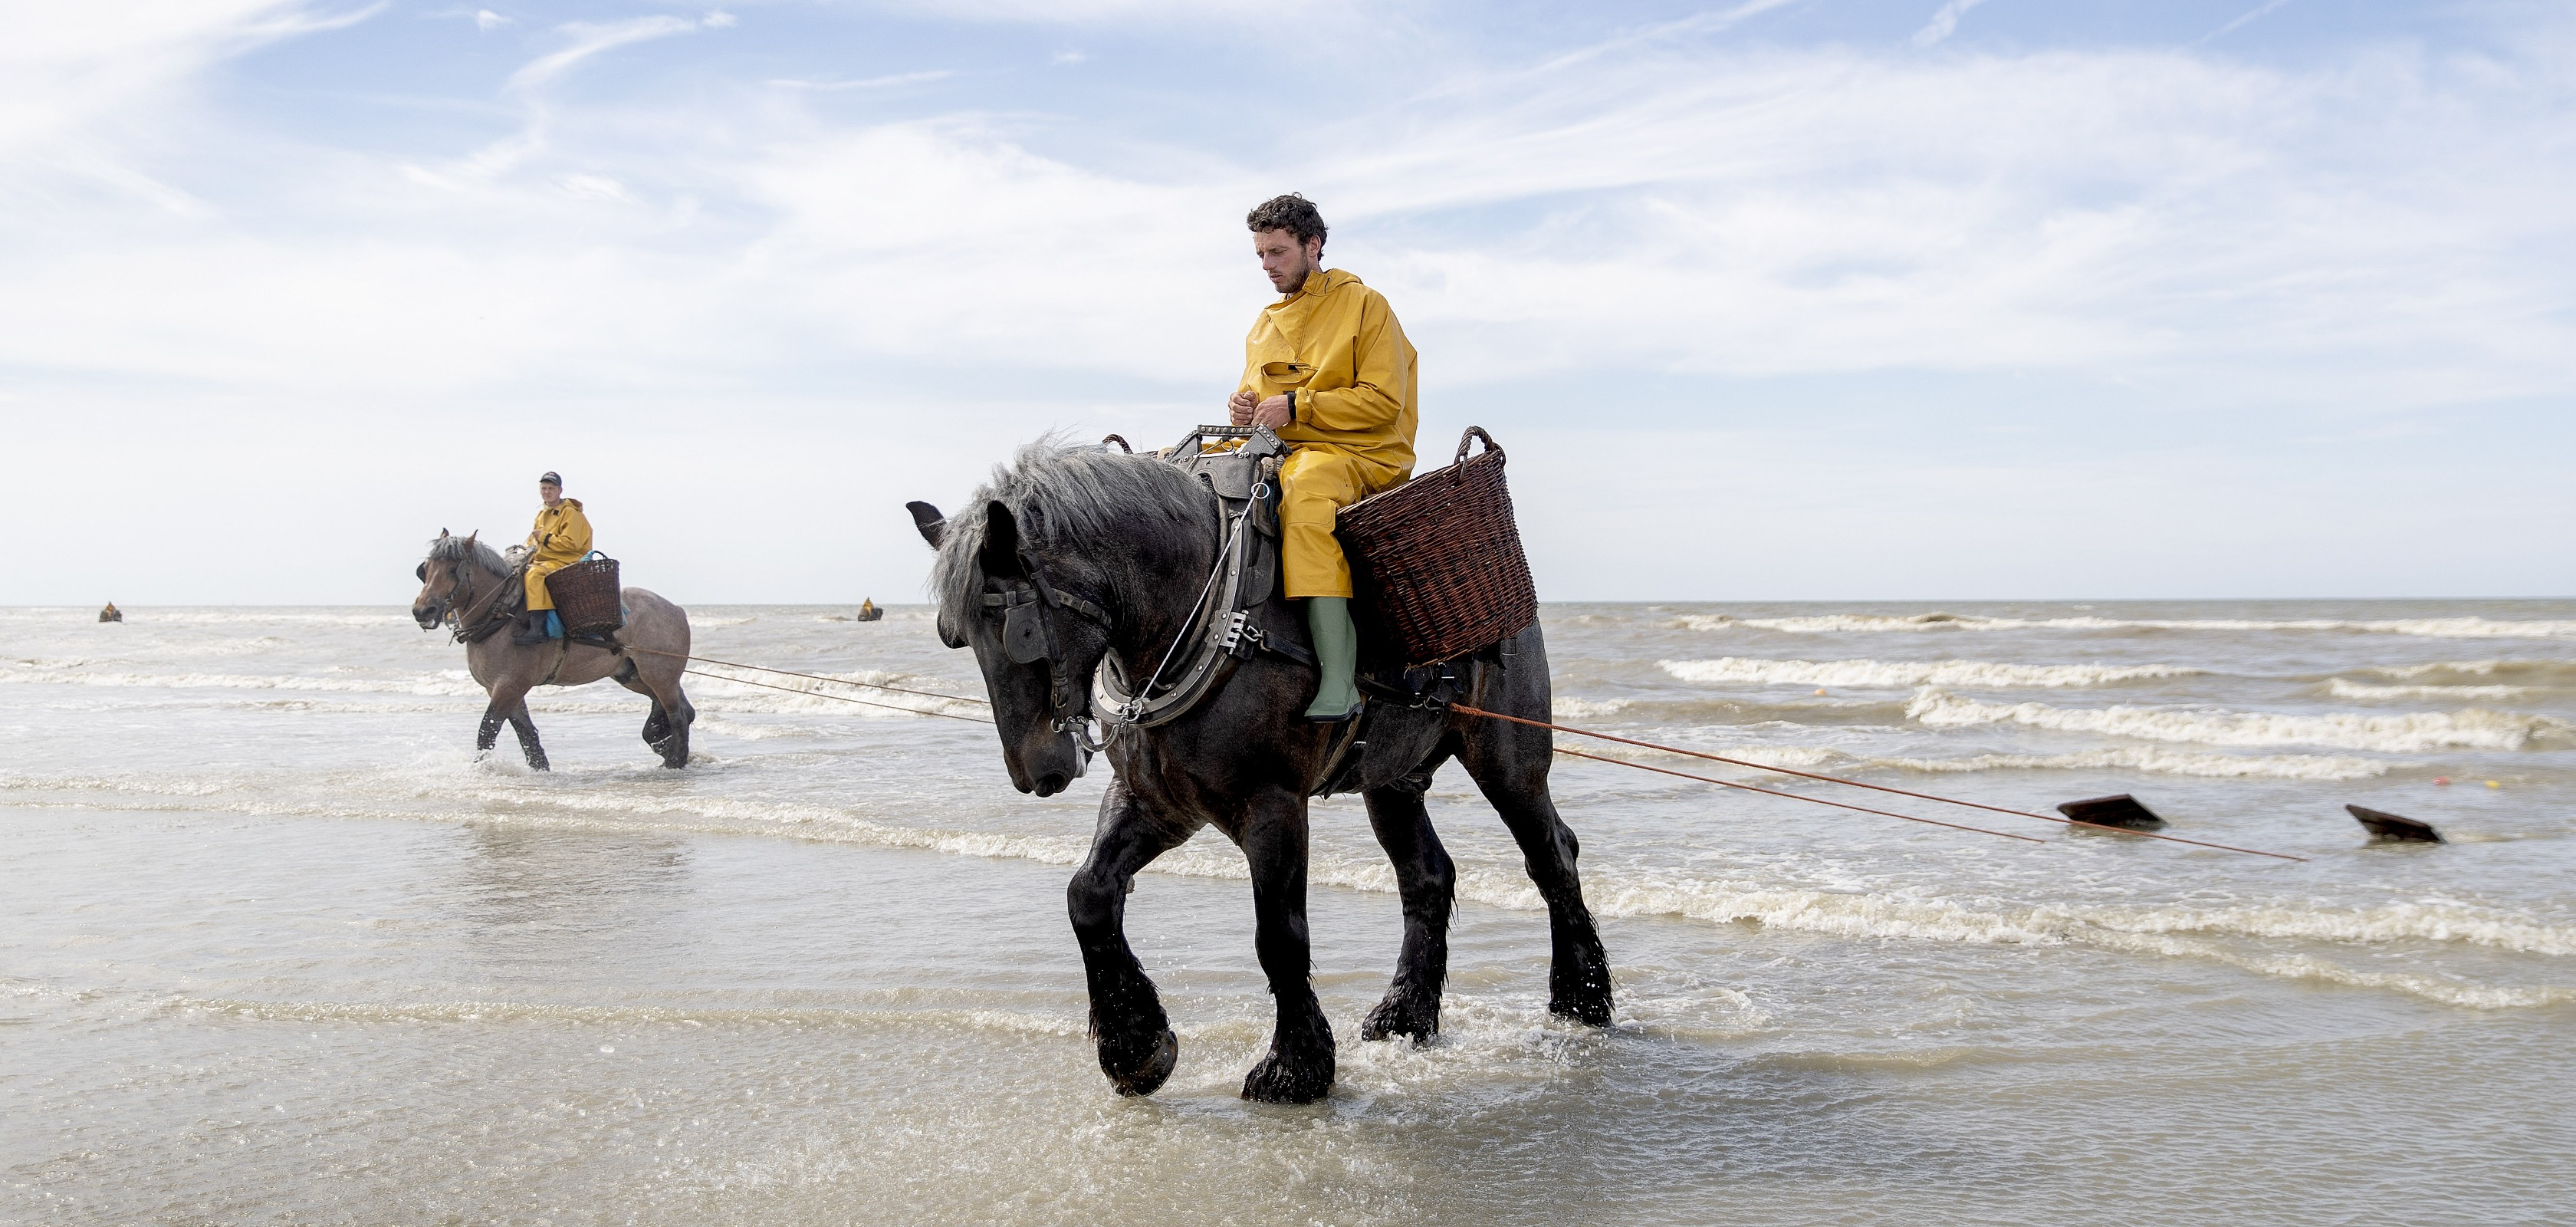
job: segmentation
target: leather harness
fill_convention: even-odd
[[[1113,648],[1103,657],[1091,692],[1079,692],[1061,658],[1049,611],[1058,608],[1114,630],[1113,616],[1097,604],[1050,583],[1032,560],[1022,557],[1028,579],[994,577],[980,604],[1002,616],[1002,642],[1009,660],[1019,664],[1045,663],[1049,667],[1054,729],[1072,735],[1086,754],[1097,753],[1120,728],[1153,728],[1181,719],[1222,688],[1242,661],[1265,651],[1313,668],[1317,660],[1304,646],[1277,637],[1256,624],[1255,611],[1277,592],[1279,529],[1272,500],[1278,466],[1287,448],[1266,428],[1202,426],[1161,455],[1199,479],[1218,501],[1218,558],[1201,592],[1163,659],[1141,679]],[[1208,438],[1244,440],[1240,448],[1210,452],[1201,445]],[[1358,723],[1348,725],[1332,758],[1337,764]],[[1089,731],[1095,719],[1104,729],[1098,740]]]

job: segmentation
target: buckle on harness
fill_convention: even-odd
[[[1238,659],[1248,659],[1265,644],[1266,633],[1259,628],[1250,625],[1250,615],[1246,610],[1232,613],[1225,628],[1216,641],[1219,649]]]

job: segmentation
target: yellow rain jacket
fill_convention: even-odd
[[[1294,422],[1276,432],[1292,451],[1282,468],[1281,528],[1285,593],[1289,598],[1352,596],[1351,569],[1333,530],[1337,509],[1402,483],[1412,471],[1418,412],[1416,355],[1385,298],[1344,270],[1332,269],[1312,274],[1298,293],[1263,308],[1246,339],[1246,367],[1239,388],[1263,399],[1286,393],[1293,398]]]
[[[534,556],[525,573],[527,608],[533,611],[551,610],[555,605],[543,582],[546,576],[583,557],[592,550],[593,534],[579,500],[563,497],[555,507],[541,507],[526,544]]]

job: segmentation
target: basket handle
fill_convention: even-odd
[[[1499,457],[1504,451],[1482,427],[1471,425],[1463,432],[1453,461],[1452,472],[1452,485],[1463,481],[1463,473],[1460,467],[1467,459],[1471,440],[1481,439],[1484,444],[1484,451]]]

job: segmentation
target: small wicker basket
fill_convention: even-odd
[[[1511,638],[1537,621],[1537,602],[1504,477],[1505,453],[1481,427],[1470,427],[1462,436],[1453,464],[1341,509],[1335,523],[1376,621],[1397,638],[1408,665],[1422,666],[1448,660]],[[1470,459],[1469,443],[1481,438],[1485,449]]]
[[[567,637],[604,636],[622,628],[624,621],[618,561],[595,552],[589,558],[562,567],[544,578]]]

